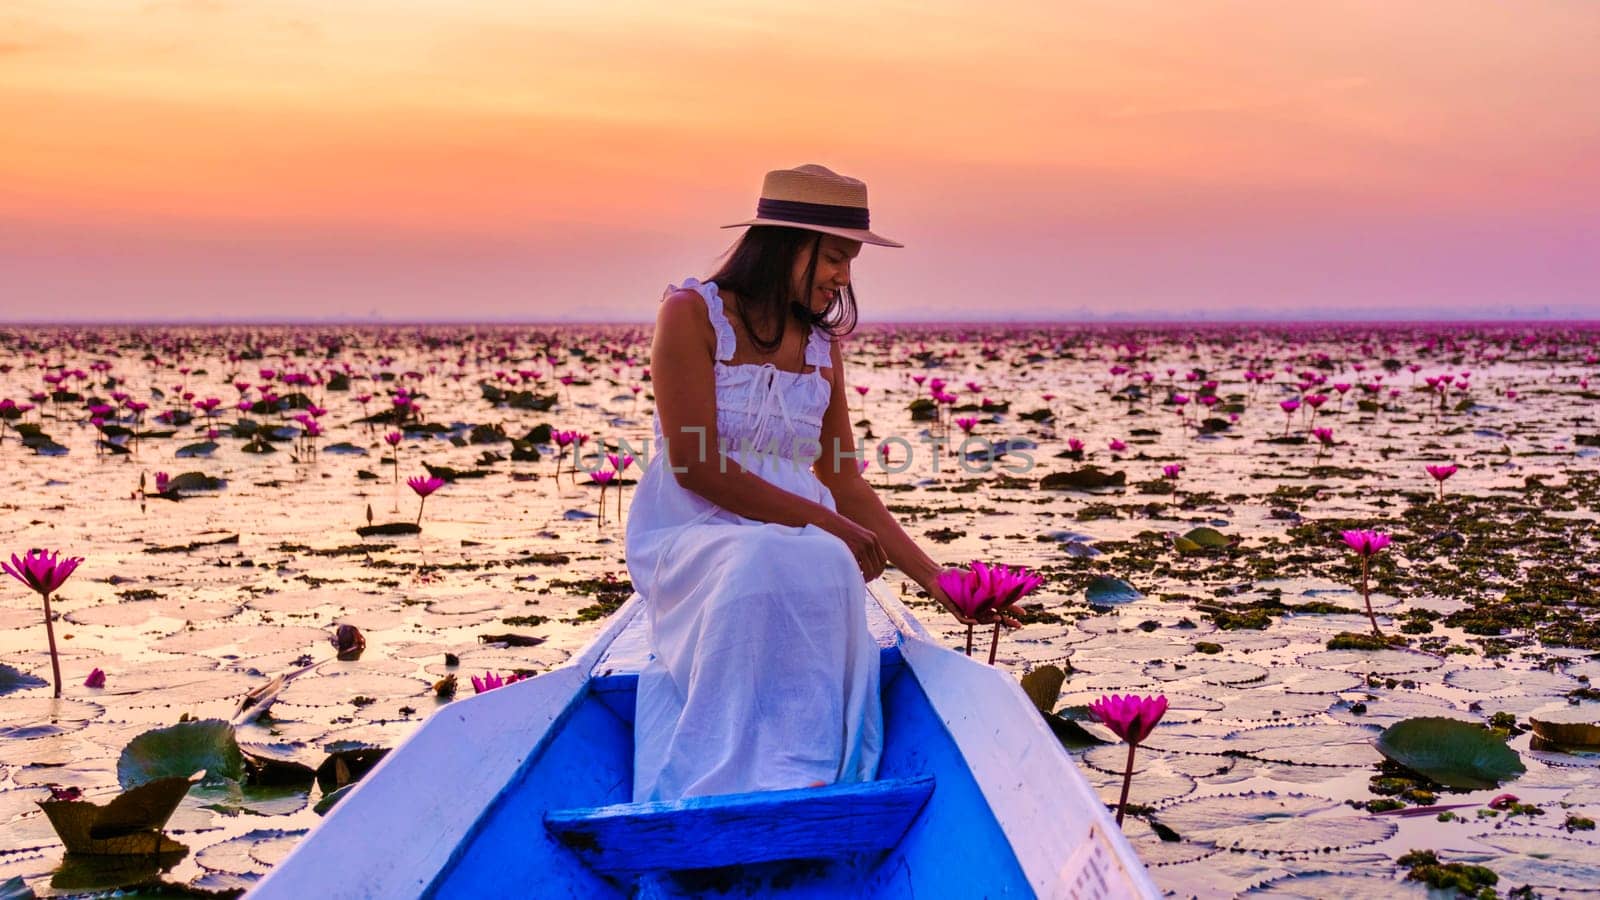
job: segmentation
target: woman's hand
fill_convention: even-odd
[[[1021,628],[1020,621],[992,610],[986,611],[976,618],[964,614],[950,599],[948,595],[938,583],[937,575],[921,586],[961,624],[972,626],[994,624],[997,620],[1009,628]],[[960,569],[944,569],[939,574],[946,572],[960,572]]]
[[[837,513],[832,514],[817,525],[842,540],[857,562],[865,581],[870,582],[881,576],[888,562],[886,554],[877,537],[872,531]]]

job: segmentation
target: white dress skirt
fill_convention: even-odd
[[[878,648],[869,632],[865,617],[866,589],[858,564],[841,540],[813,525],[795,527],[750,520],[718,507],[678,483],[662,446],[658,417],[650,457],[629,508],[626,533],[627,565],[649,626],[651,657],[640,675],[636,707],[633,800],[659,800],[871,780],[875,775],[882,746]],[[830,364],[827,334],[814,329],[807,343],[805,375],[784,371],[770,365],[731,365],[736,337],[725,316],[715,283],[689,278],[682,287],[700,292],[717,335],[715,371],[718,432],[725,456],[779,487],[834,509],[833,497],[811,470],[831,389],[821,370]]]

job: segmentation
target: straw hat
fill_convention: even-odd
[[[766,174],[754,219],[721,227],[726,228],[767,225],[796,227],[881,246],[904,247],[901,243],[882,237],[870,231],[866,184],[859,180],[838,174],[820,165],[809,164],[790,169],[773,170]]]

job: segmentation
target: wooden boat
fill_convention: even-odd
[[[258,900],[325,898],[676,897],[1157,897],[1157,892],[1129,844],[1012,676],[940,646],[899,602],[874,582],[868,620],[881,649],[885,744],[877,782],[650,803],[631,803],[632,726],[637,673],[647,656],[639,597],[630,600],[586,649],[560,669],[449,704],[384,759],[250,894]]]

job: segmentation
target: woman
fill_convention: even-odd
[[[629,509],[626,553],[633,584],[644,598],[653,656],[640,677],[637,703],[634,798],[637,802],[873,779],[882,742],[877,646],[866,628],[865,585],[892,563],[956,614],[937,581],[941,569],[901,528],[859,473],[838,338],[856,324],[850,265],[864,244],[903,246],[870,232],[865,184],[816,165],[767,173],[755,219],[727,227],[749,227],[712,280],[670,287],[659,309],[652,352],[656,447]]]

